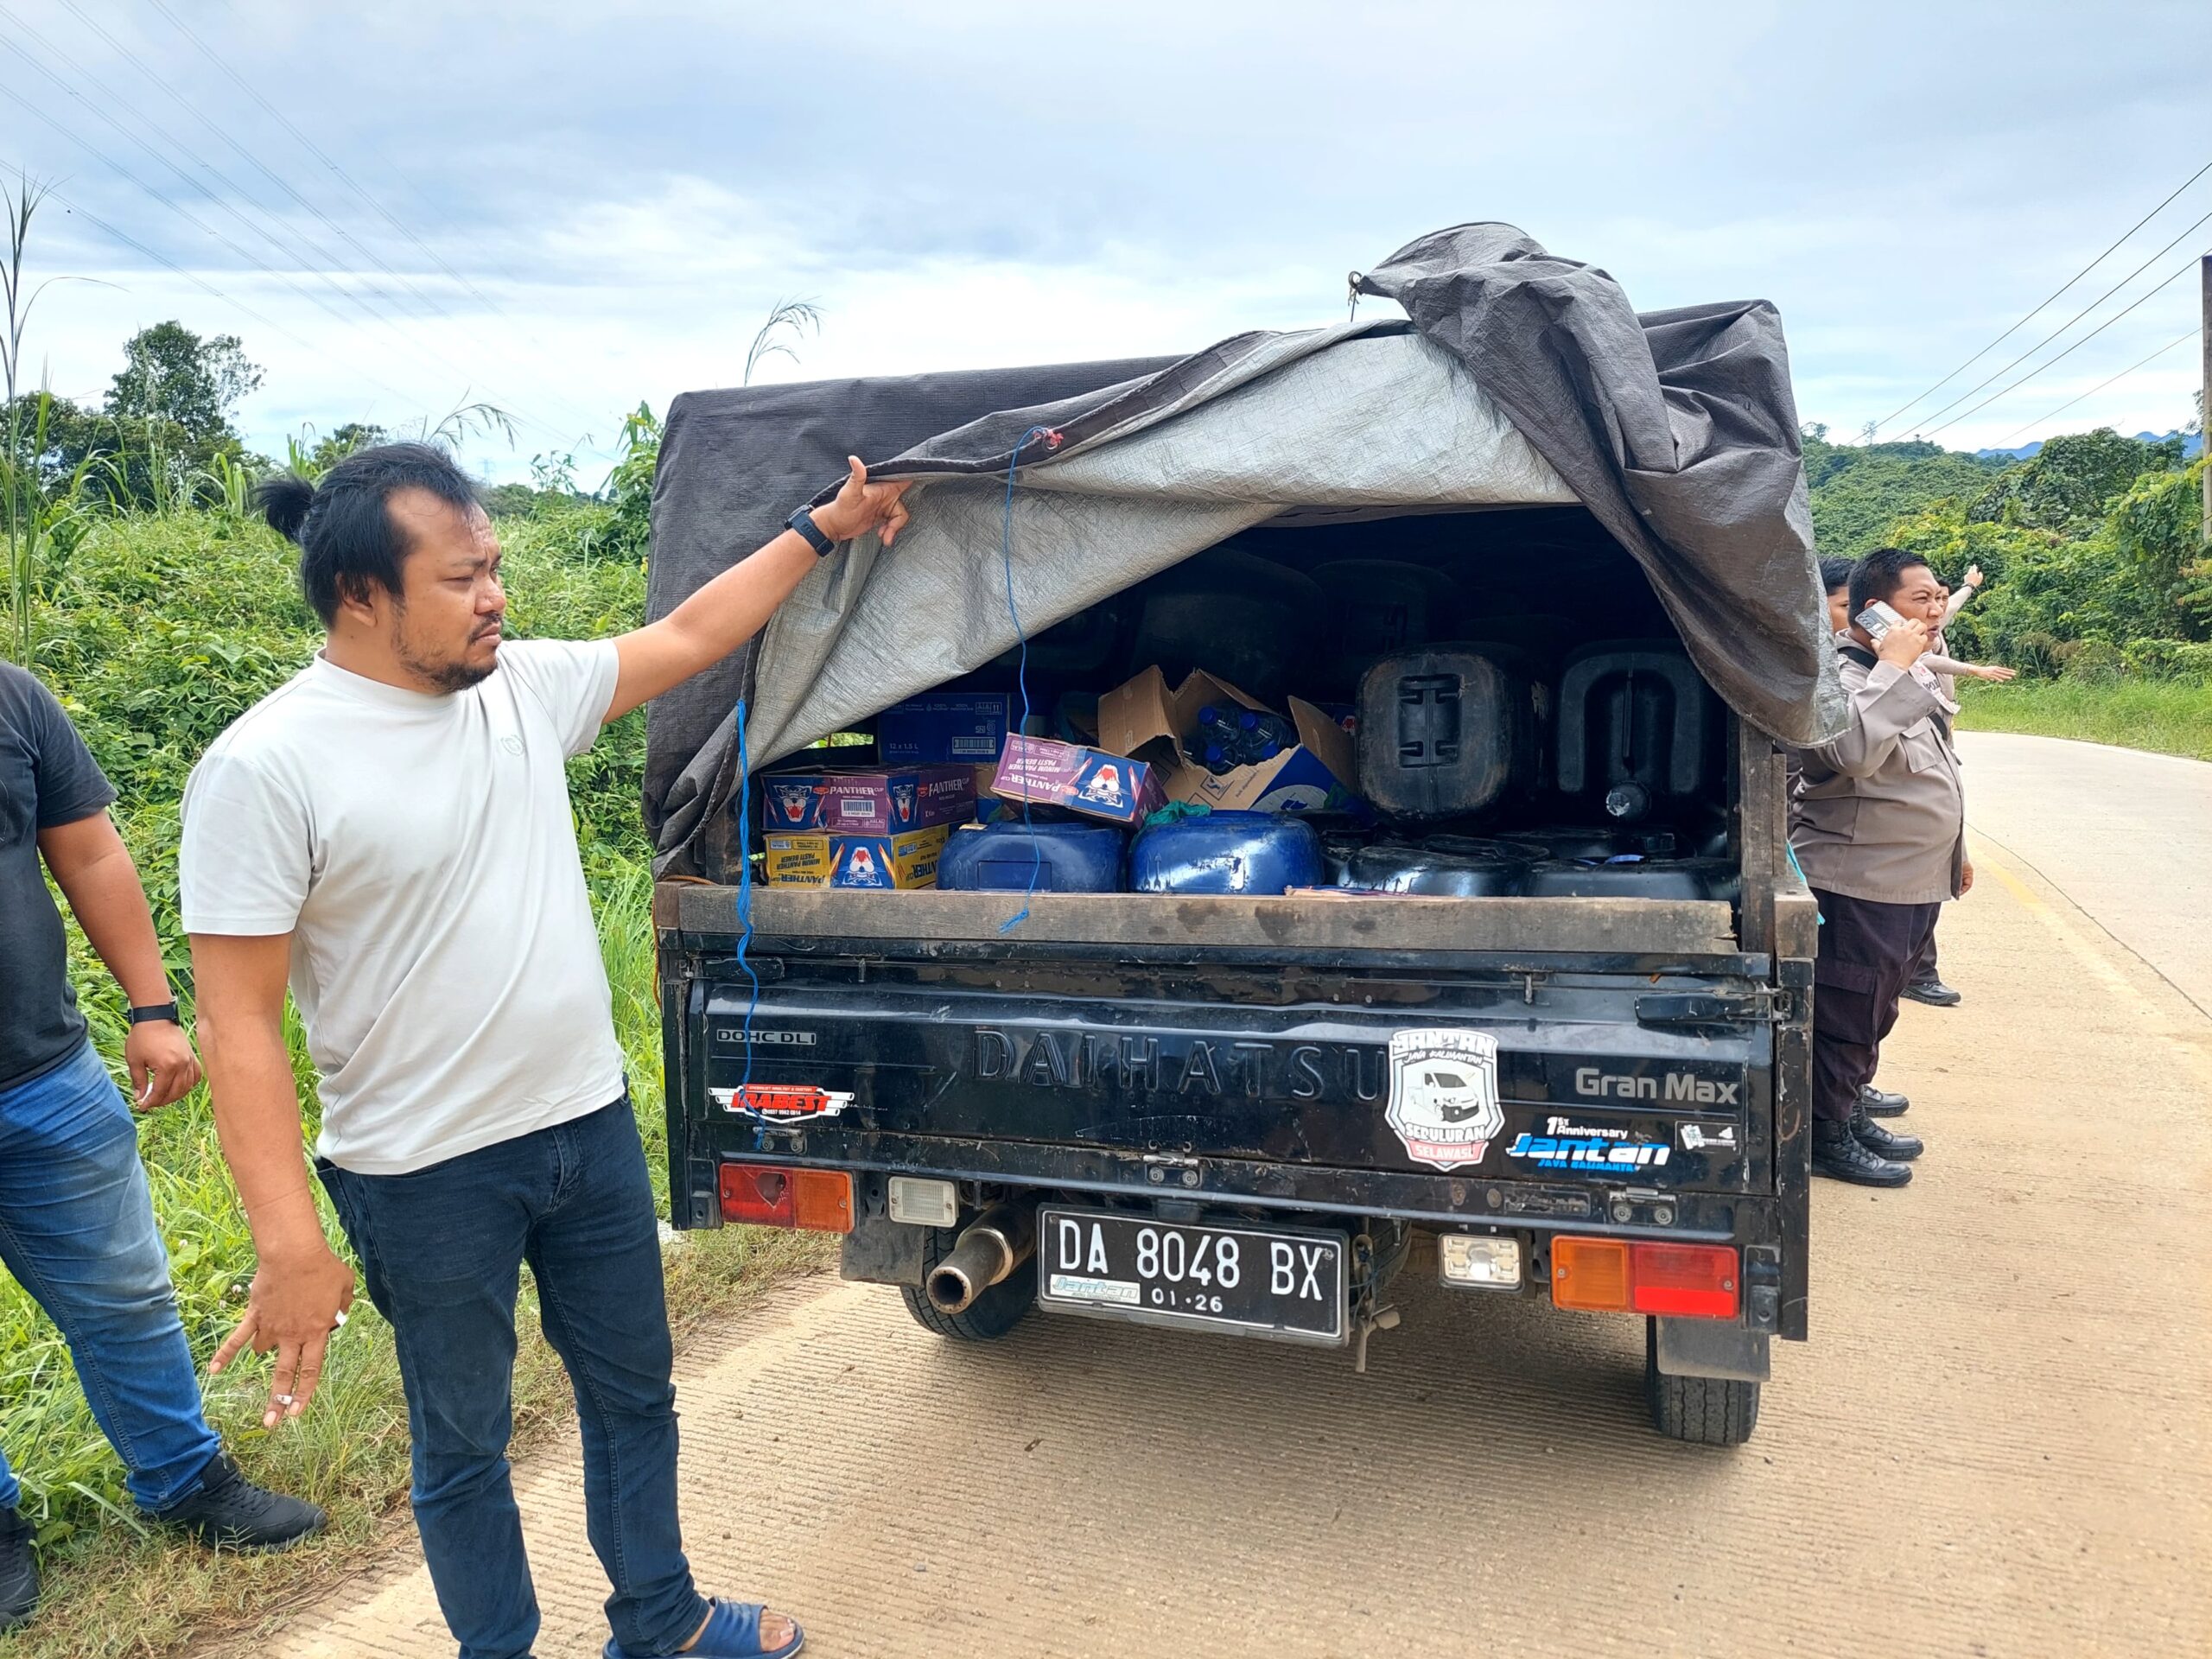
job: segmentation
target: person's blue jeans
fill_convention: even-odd
[[[0,1094],[0,1260],[60,1328],[96,1421],[127,1467],[129,1492],[142,1508],[157,1512],[190,1496],[220,1445],[203,1414],[199,1381],[180,1319],[140,1158],[134,1116],[89,1041],[68,1060]],[[19,1503],[20,1484],[0,1454],[0,1507]]]
[[[319,1171],[360,1261],[367,1293],[394,1328],[412,1433],[412,1504],[434,1587],[463,1659],[523,1659],[540,1624],[508,1464],[518,1267],[528,1262],[537,1286],[543,1329],[571,1378],[581,1425],[588,1536],[614,1590],[606,1606],[613,1636],[629,1651],[673,1653],[704,1623],[710,1608],[695,1588],[680,1537],[677,1498],[677,1431],[656,1210],[632,1108],[626,1098],[590,1115],[399,1176],[362,1175],[321,1162]]]

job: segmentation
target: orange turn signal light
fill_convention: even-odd
[[[728,1221],[845,1234],[853,1230],[854,1213],[851,1176],[844,1172],[725,1162],[719,1171],[718,1184],[722,1214]]]
[[[1558,1236],[1551,1248],[1553,1301],[1556,1306],[1582,1311],[1627,1312],[1631,1306],[1629,1245],[1623,1240]]]
[[[1737,1250],[1728,1246],[1567,1236],[1554,1239],[1551,1248],[1553,1301],[1556,1306],[1577,1311],[1628,1312],[1681,1317],[1737,1319],[1740,1302],[1740,1272]]]

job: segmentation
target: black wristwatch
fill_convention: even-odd
[[[827,556],[837,544],[817,524],[810,507],[802,506],[787,519],[788,527],[800,535],[813,549],[818,557]]]
[[[160,1022],[181,1024],[178,1007],[175,1000],[163,1004],[130,1007],[128,1011],[128,1022],[134,1027],[141,1024]]]

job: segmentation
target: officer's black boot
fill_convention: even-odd
[[[1851,1122],[1816,1118],[1814,1124],[1812,1167],[1815,1173],[1856,1184],[1880,1187],[1900,1187],[1912,1179],[1912,1171],[1904,1164],[1889,1161],[1868,1150],[1853,1132]]]
[[[1900,1164],[1918,1158],[1924,1149],[1923,1141],[1916,1136],[1895,1133],[1872,1121],[1864,1106],[1855,1110],[1850,1124],[1852,1133],[1861,1145],[1878,1157]]]
[[[1902,988],[1901,995],[1931,1007],[1949,1007],[1959,1006],[1963,1001],[1962,994],[1936,978],[1913,981]]]
[[[1910,1099],[1902,1093],[1882,1090],[1870,1084],[1860,1087],[1856,1109],[1866,1115],[1878,1117],[1901,1116],[1910,1109]]]

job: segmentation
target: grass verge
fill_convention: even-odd
[[[2108,684],[2023,680],[2003,685],[1962,683],[1961,725],[1963,729],[2018,733],[2091,741],[2212,761],[2212,683],[2143,679]]]
[[[208,1410],[243,1464],[257,1478],[321,1503],[333,1513],[330,1530],[297,1550],[268,1557],[216,1554],[137,1524],[129,1510],[118,1510],[109,1525],[81,1529],[47,1555],[48,1593],[36,1621],[0,1643],[6,1659],[149,1659],[193,1643],[215,1643],[261,1629],[413,1539],[405,1513],[409,1452],[405,1417],[390,1330],[363,1297],[308,1415],[271,1435],[258,1428],[256,1373],[216,1383]],[[668,1301],[679,1345],[707,1324],[747,1305],[780,1277],[821,1268],[830,1260],[819,1236],[739,1227],[691,1236],[666,1255]],[[563,1371],[537,1328],[535,1298],[525,1276],[515,1384],[518,1452],[542,1442],[574,1415]]]

